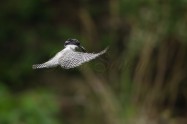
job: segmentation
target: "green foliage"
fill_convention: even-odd
[[[111,0],[82,0],[78,1],[70,0],[61,1],[57,0],[5,0],[0,2],[0,41],[1,45],[0,52],[1,57],[0,66],[0,124],[58,124],[61,117],[68,124],[120,124],[124,123],[129,124],[154,123],[158,124],[162,122],[171,124],[180,123],[177,117],[181,118],[186,115],[187,101],[186,89],[187,73],[186,59],[187,53],[187,25],[186,21],[187,9],[187,4],[186,0]],[[32,64],[43,62],[47,60],[64,47],[64,41],[69,38],[77,38],[86,49],[90,52],[96,52],[108,46],[110,47],[107,53],[101,57],[89,63],[86,69],[82,66],[78,68],[70,70],[64,70],[60,68],[37,70],[32,70]],[[183,123],[187,122],[185,118]],[[50,92],[53,90],[54,94]]]
[[[59,124],[59,122],[57,119],[57,115],[59,111],[57,100],[54,95],[50,94],[49,92],[43,91],[34,91],[36,90],[24,92],[20,94],[13,94],[8,91],[8,89],[1,84],[0,91],[1,91],[0,108],[0,123],[5,124],[19,124],[23,123],[30,124]]]

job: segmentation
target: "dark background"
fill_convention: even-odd
[[[80,0],[0,0],[0,57],[0,124],[186,124],[187,122],[187,11],[187,0]],[[66,70],[59,67],[50,69],[32,70],[32,64],[42,63],[49,59],[64,47],[64,42],[69,38],[77,38],[85,48],[90,52],[98,52],[109,46],[111,47],[106,54],[84,65],[74,69]]]

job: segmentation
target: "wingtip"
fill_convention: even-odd
[[[33,70],[34,69],[37,69],[44,68],[44,65],[42,64],[34,64],[36,65],[32,65]]]
[[[108,51],[109,47],[109,46],[105,48],[102,52],[102,54],[106,53]]]
[[[109,47],[108,45],[105,49],[105,51],[108,51]]]
[[[32,69],[37,69],[37,65],[32,65]]]

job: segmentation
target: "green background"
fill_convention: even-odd
[[[0,0],[0,67],[0,124],[186,124],[187,122],[187,11],[187,0],[80,0]],[[90,52],[98,52],[109,46],[108,52],[102,56],[84,65],[74,69],[66,70],[59,67],[49,69],[33,70],[31,65],[45,62],[53,56],[64,47],[64,42],[69,38],[77,38],[85,48]]]

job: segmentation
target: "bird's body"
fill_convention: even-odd
[[[65,48],[59,52],[52,58],[48,61],[42,64],[37,64],[33,65],[33,69],[44,68],[48,68],[55,67],[59,65],[63,68],[66,69],[74,68],[75,67],[79,66],[84,63],[94,59],[99,56],[103,54],[107,51],[107,48],[104,50],[98,53],[92,53],[80,52],[76,51],[77,48],[81,48],[83,52],[85,50],[76,39],[70,39],[65,42]]]

